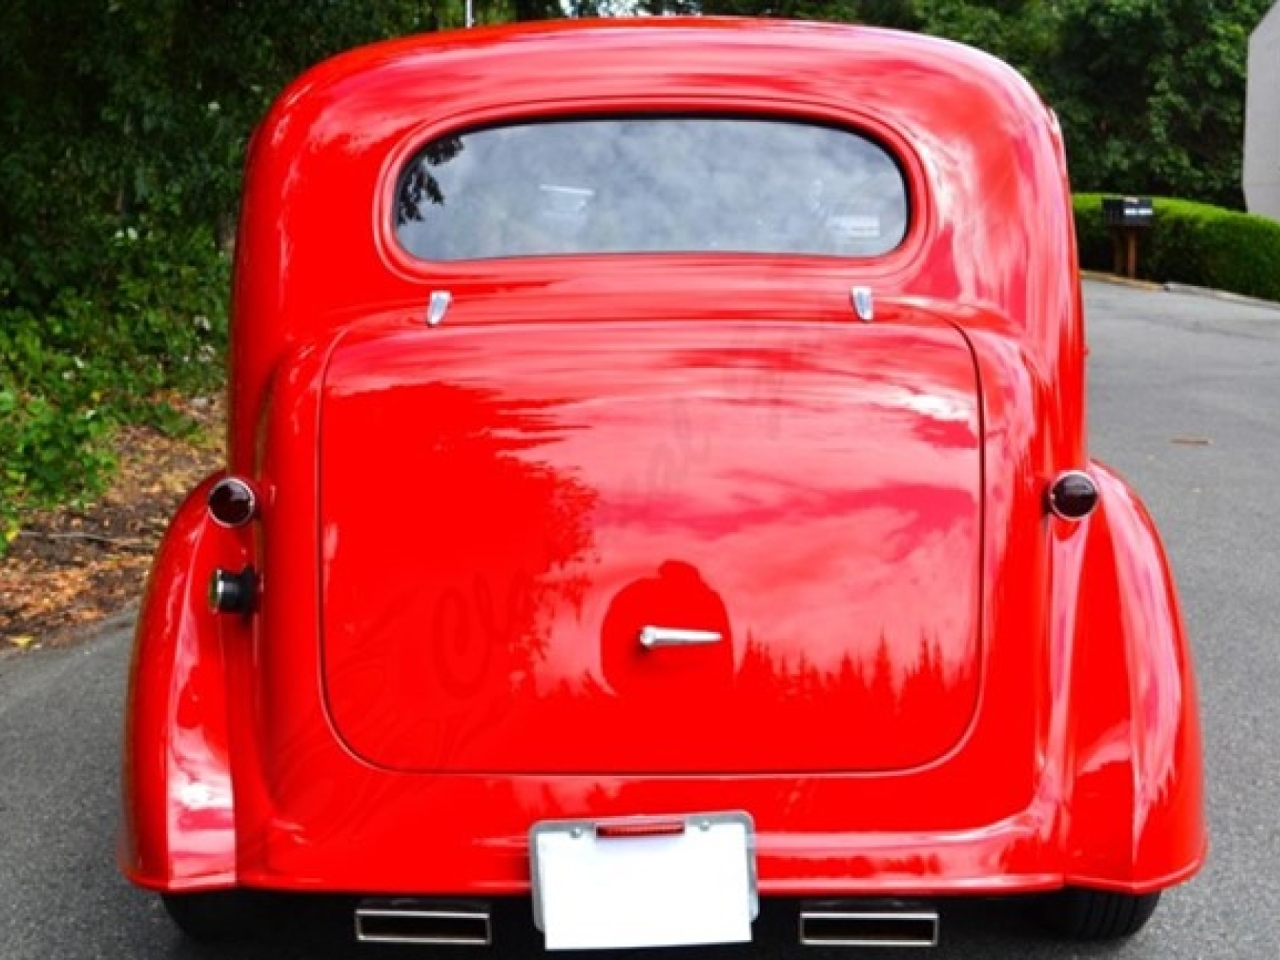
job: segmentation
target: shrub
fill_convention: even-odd
[[[90,500],[102,491],[113,465],[109,441],[115,424],[145,422],[172,432],[188,425],[162,398],[176,394],[190,395],[221,389],[226,328],[227,258],[204,228],[162,229],[140,218],[136,226],[120,227],[106,217],[85,224],[85,231],[97,234],[99,255],[81,265],[79,284],[63,286],[27,303],[0,279],[0,328],[0,556],[16,534],[22,516],[31,510]],[[42,265],[41,257],[32,255],[26,266],[34,271]]]
[[[1280,302],[1280,223],[1268,219],[1195,202],[1163,198],[1155,198],[1156,224],[1140,241],[1138,271],[1143,279],[1199,285]],[[1102,194],[1076,194],[1073,201],[1081,266],[1089,269],[1111,270],[1113,265],[1112,243],[1101,214]]]

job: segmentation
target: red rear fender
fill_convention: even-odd
[[[124,731],[122,789],[123,811],[119,853],[121,869],[132,882],[148,888],[172,890],[233,885],[236,879],[235,826],[229,754],[222,643],[225,632],[247,629],[238,618],[212,613],[205,596],[209,578],[215,567],[241,570],[251,557],[247,534],[218,527],[209,519],[204,503],[217,474],[206,479],[182,504],[157,554],[137,624]]]
[[[1091,470],[1101,489],[1101,507],[1090,522],[1089,539],[1083,555],[1071,681],[1072,782],[1065,845],[1067,883],[1138,891],[1159,889],[1189,877],[1201,865],[1206,851],[1200,733],[1190,653],[1168,564],[1150,516],[1125,482],[1106,468],[1095,464]]]

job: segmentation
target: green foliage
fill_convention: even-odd
[[[1075,229],[1080,268],[1098,271],[1111,271],[1113,267],[1113,246],[1108,230],[1103,221],[1102,202],[1104,195],[1097,193],[1075,193],[1072,198]],[[1146,253],[1145,243],[1140,249],[1142,254]]]
[[[1074,181],[1078,190],[1106,189],[1180,196],[1240,208],[1244,96],[1249,34],[1273,0],[1063,0],[1052,68],[1043,89],[1062,117]]]
[[[992,53],[1016,67],[1044,92],[1055,77],[1049,68],[1054,53],[1060,17],[1059,4],[1050,0],[992,0],[984,3],[965,0],[914,0],[913,6],[919,16],[919,29],[931,34],[961,41]]]
[[[69,413],[56,399],[19,393],[8,387],[0,387],[0,445],[5,451],[3,472],[0,476],[0,531],[3,535],[0,554],[17,533],[22,508],[81,500],[99,494],[105,473],[113,464],[109,449],[103,443],[105,422],[94,408]]]
[[[1203,286],[1280,302],[1280,223],[1220,207],[1183,200],[1155,198],[1156,224],[1141,240],[1138,274],[1145,279]],[[1075,194],[1073,204],[1081,262],[1086,268],[1108,270],[1112,267],[1111,239],[1102,221],[1101,194]]]
[[[26,510],[97,494],[110,468],[108,437],[115,423],[144,421],[179,430],[182,422],[159,397],[220,389],[229,273],[227,256],[245,147],[253,124],[287,81],[318,60],[354,45],[398,33],[462,23],[461,3],[438,9],[404,1],[366,6],[345,0],[225,2],[216,0],[10,0],[0,40],[0,317],[0,554]]]
[[[218,390],[221,382],[221,353],[226,337],[225,291],[229,280],[227,259],[206,229],[185,233],[129,226],[108,234],[103,224],[86,224],[86,231],[103,243],[96,263],[85,262],[83,285],[57,289],[40,310],[12,303],[0,309],[0,525],[10,539],[23,511],[91,498],[100,493],[112,464],[108,442],[112,425],[123,422],[148,422],[170,431],[184,427],[170,406],[156,399],[177,390],[188,394]]]

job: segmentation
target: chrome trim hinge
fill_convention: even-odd
[[[851,299],[856,315],[864,322],[872,322],[875,318],[874,296],[871,288],[863,286],[852,287],[851,294]]]
[[[429,327],[436,327],[442,323],[451,304],[452,296],[449,291],[440,290],[431,292],[429,299],[426,316],[426,322]]]

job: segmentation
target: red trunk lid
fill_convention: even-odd
[[[459,326],[354,335],[336,348],[325,379],[320,444],[324,686],[334,726],[351,750],[378,766],[423,772],[712,773],[893,770],[926,764],[955,747],[967,731],[980,694],[981,484],[979,400],[972,359],[964,338],[944,323],[900,317],[878,324],[681,322]],[[701,641],[645,647],[646,627],[661,640]]]

